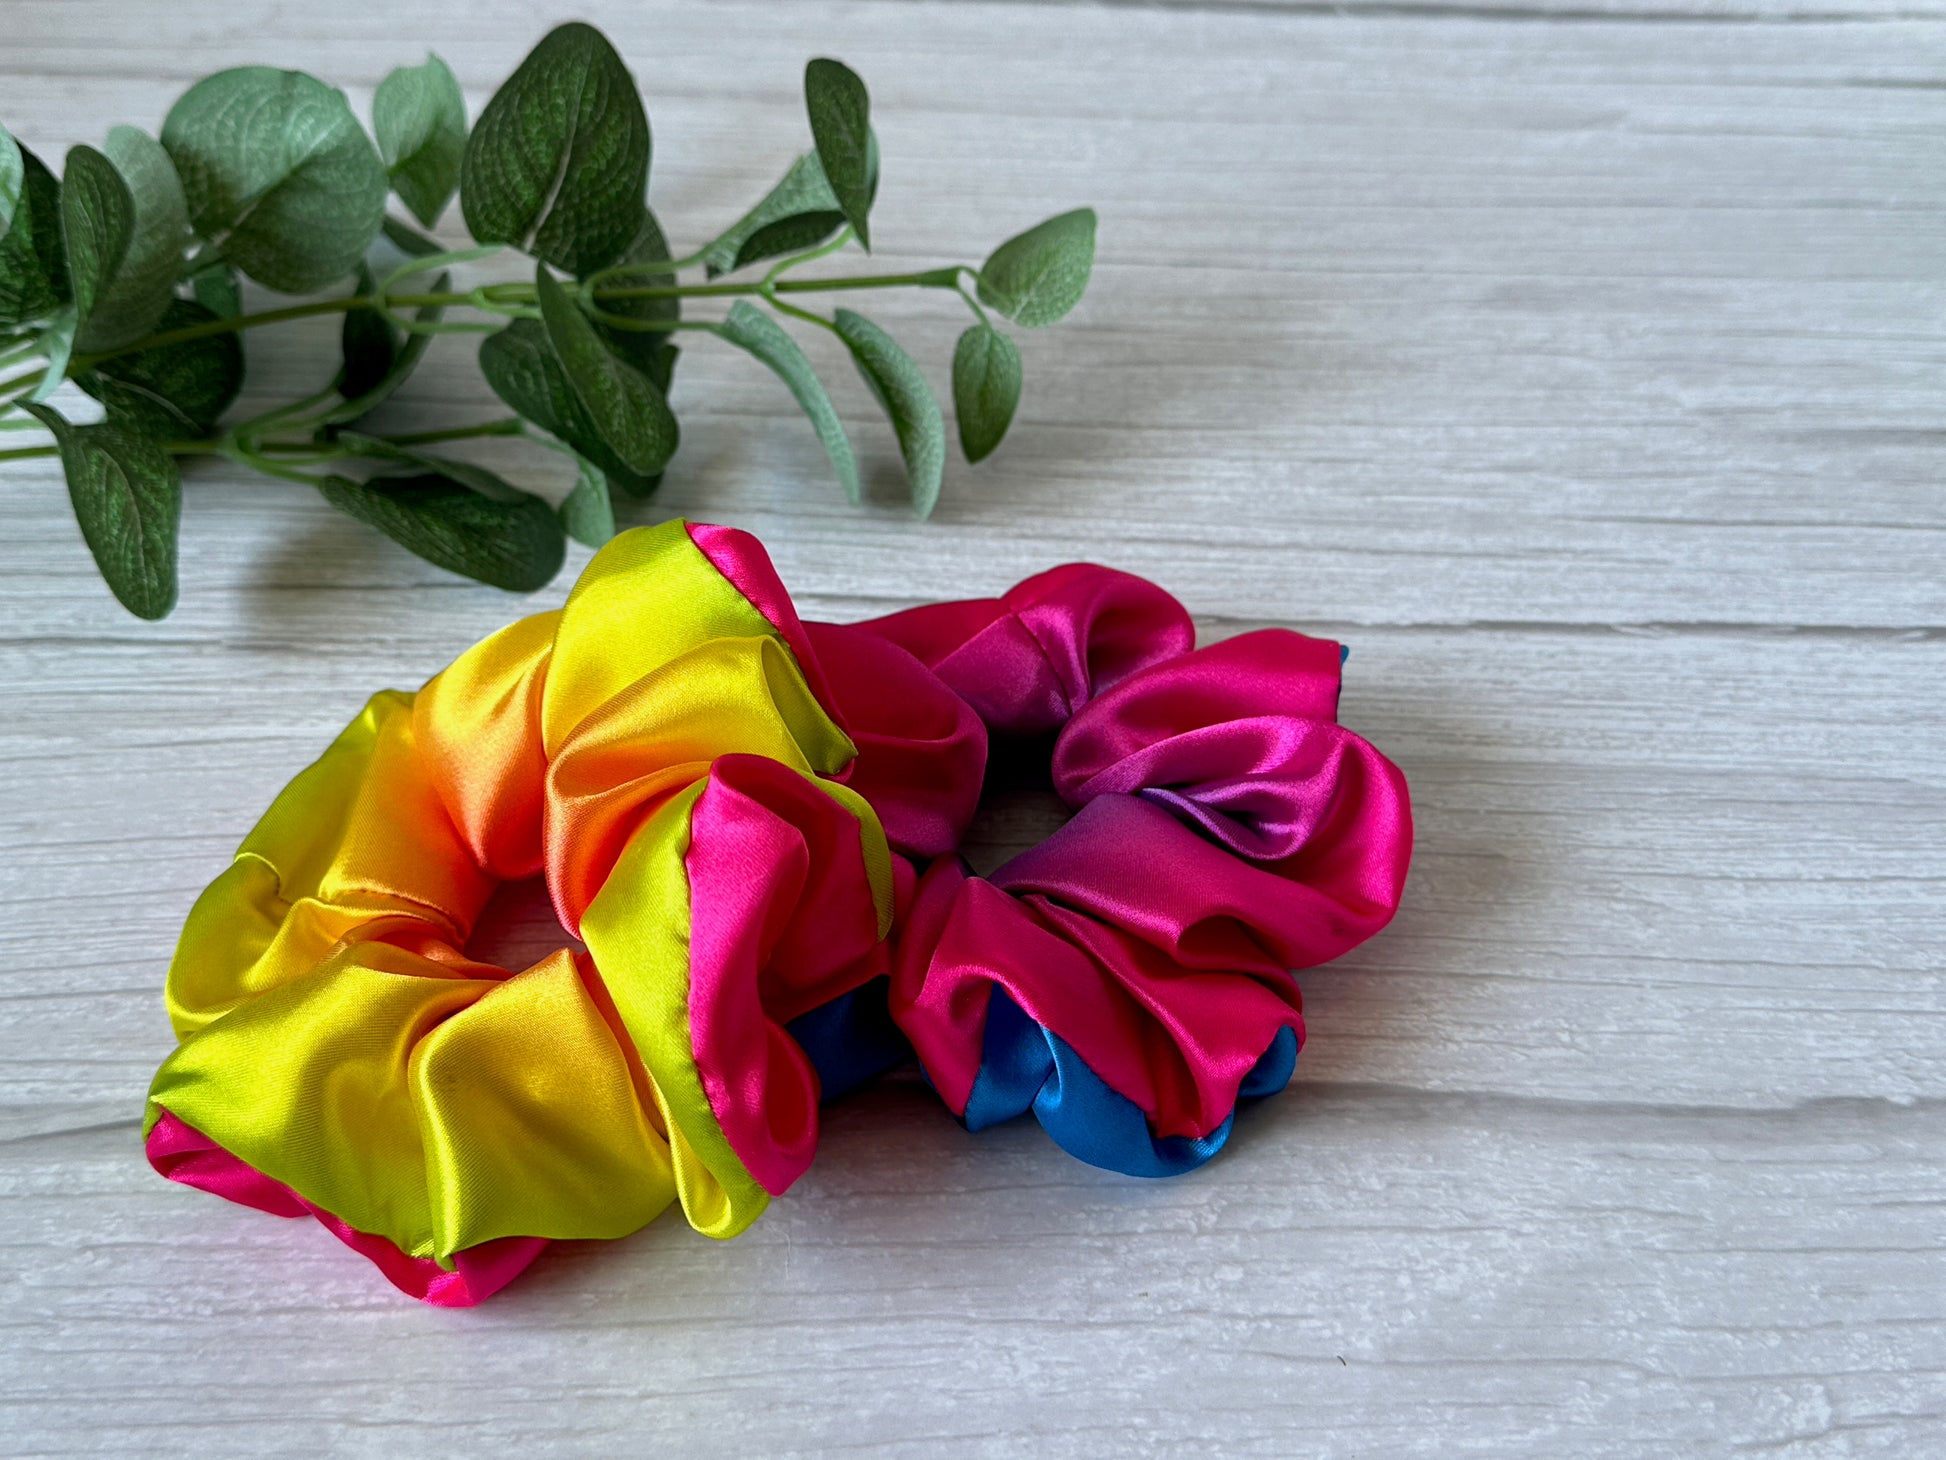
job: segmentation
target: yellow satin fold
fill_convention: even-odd
[[[353,1227],[449,1265],[456,1251],[500,1236],[617,1237],[644,1225],[678,1196],[697,1229],[724,1237],[749,1225],[768,1199],[731,1150],[710,1109],[688,1041],[689,891],[685,864],[693,809],[712,761],[733,751],[767,756],[816,781],[860,818],[883,928],[892,892],[882,830],[864,801],[828,782],[856,752],[815,698],[780,635],[673,523],[619,535],[591,561],[563,611],[535,615],[477,644],[415,696],[385,691],[277,799],[191,913],[168,977],[167,1005],[180,1042],[151,1087],[150,1124],[163,1108]],[[467,958],[464,944],[496,884],[544,869],[562,911],[578,915],[590,954],[556,953],[518,975]]]
[[[716,758],[733,753],[763,755],[806,775],[834,775],[855,756],[855,747],[812,697],[792,658],[775,638],[717,638],[695,646],[615,692],[564,736],[549,765],[546,834],[550,884],[565,925],[574,930],[633,835],[666,798],[700,781]]]
[[[164,1000],[179,1038],[189,1037],[249,1001],[318,966],[334,946],[374,919],[397,915],[423,919],[454,942],[462,941],[495,884],[474,868],[451,818],[415,769],[410,695],[385,690],[377,694],[324,754],[284,789],[238,850],[234,863],[199,897],[188,919],[167,977]]]
[[[541,706],[542,740],[551,759],[574,727],[628,687],[700,645],[723,638],[779,639],[776,628],[723,577],[689,538],[682,523],[622,533],[601,549],[575,584],[561,613]]]
[[[648,1070],[670,1142],[677,1193],[693,1228],[717,1239],[732,1237],[749,1228],[771,1200],[731,1146],[714,1114],[694,1058],[689,1017],[691,894],[685,863],[691,840],[691,818],[705,785],[699,781],[663,803],[634,835],[581,922],[583,936],[605,979],[622,1022]],[[893,914],[890,857],[878,819],[861,796],[832,781],[813,782],[861,822],[861,845],[873,891],[880,938],[888,931]]]

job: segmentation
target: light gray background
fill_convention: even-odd
[[[656,129],[653,199],[681,251],[737,215],[804,142],[798,79],[807,55],[841,54],[869,79],[887,163],[873,231],[887,268],[969,259],[1041,216],[1088,201],[1103,215],[1096,284],[1072,321],[1024,340],[1029,391],[1012,439],[984,469],[954,465],[933,523],[904,512],[891,439],[850,370],[817,340],[869,473],[867,511],[838,501],[812,434],[771,376],[711,341],[688,350],[675,389],[686,442],[656,507],[759,532],[807,614],[841,619],[999,587],[1052,563],[1087,556],[1156,577],[1191,605],[1207,638],[1280,623],[1352,642],[1344,715],[1408,771],[1421,830],[1406,906],[1390,932],[1303,983],[1312,1035],[1290,1093],[1243,1116],[1231,1151],[1187,1179],[1141,1184],[1076,1164],[1027,1124],[971,1138],[909,1082],[838,1104],[813,1172],[743,1239],[716,1245],[669,1217],[625,1243],[555,1249],[506,1294],[470,1314],[414,1307],[329,1237],[159,1181],[139,1158],[141,1091],[169,1042],[158,985],[183,914],[267,801],[381,685],[413,686],[483,632],[562,597],[573,573],[526,601],[444,577],[291,488],[205,464],[188,484],[182,607],[157,627],[124,616],[96,580],[51,467],[7,466],[0,532],[0,1449],[23,1454],[494,1454],[1925,1455],[1946,1451],[1946,978],[1942,978],[1946,668],[1946,9],[1898,0],[1566,0],[1488,4],[583,3],[637,69]],[[122,121],[153,128],[192,79],[246,61],[306,66],[367,102],[384,71],[437,47],[479,105],[554,17],[526,4],[4,0],[0,116],[50,161]],[[426,428],[493,412],[464,340],[440,342],[392,422]],[[331,325],[253,335],[260,393],[298,395],[329,367]],[[876,303],[941,386],[963,309],[932,295]],[[982,855],[1040,833],[1032,806],[988,817]],[[555,490],[554,464],[523,455],[509,473]]]

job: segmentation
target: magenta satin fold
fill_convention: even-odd
[[[935,674],[979,719],[988,738],[1034,744],[1053,733],[1049,780],[1078,815],[1051,838],[982,879],[949,854],[932,859],[897,930],[890,1010],[938,1091],[963,1115],[982,1066],[989,993],[997,986],[1040,1027],[1064,1041],[1110,1089],[1141,1108],[1155,1137],[1208,1137],[1230,1117],[1243,1082],[1283,1028],[1303,1038],[1299,995],[1288,970],[1331,960],[1381,929],[1397,909],[1411,850],[1411,820],[1404,776],[1372,746],[1336,723],[1340,647],[1283,630],[1258,631],[1196,651],[1186,610],[1154,584],[1107,568],[1075,564],[1030,578],[1000,598],[927,606],[854,627],[900,648]],[[976,756],[942,754],[924,829],[937,820],[960,827],[979,794]],[[849,715],[868,725],[893,715],[890,674],[852,682],[834,675],[834,692]],[[975,739],[971,724],[932,727],[940,742],[962,747]],[[862,744],[854,784],[870,783],[875,747]],[[901,848],[924,856],[943,838]]]
[[[549,1243],[540,1237],[505,1237],[458,1252],[451,1271],[429,1258],[412,1257],[384,1237],[361,1232],[245,1162],[170,1113],[164,1112],[146,1137],[145,1151],[154,1169],[167,1178],[269,1214],[291,1218],[309,1215],[340,1241],[372,1262],[397,1289],[432,1306],[462,1308],[476,1305],[517,1277]]]
[[[817,1142],[820,1083],[811,1059],[784,1028],[790,1021],[863,985],[887,971],[887,949],[871,904],[839,895],[843,885],[861,883],[865,875],[856,823],[840,806],[801,777],[761,757],[742,755],[720,758],[692,816],[693,837],[685,860],[692,889],[690,1031],[697,1069],[718,1120],[749,1173],[771,1195],[781,1194],[809,1167]]]

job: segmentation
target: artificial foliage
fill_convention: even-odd
[[[577,22],[550,31],[469,125],[460,86],[439,58],[391,72],[375,92],[369,134],[342,92],[304,73],[253,65],[200,80],[170,110],[157,139],[126,125],[68,153],[61,178],[0,127],[0,432],[42,432],[52,440],[0,449],[0,462],[58,455],[83,535],[109,588],[137,616],[160,619],[176,602],[182,458],[211,455],[318,491],[326,501],[442,568],[516,592],[542,587],[561,569],[568,535],[597,547],[616,532],[616,498],[652,494],[681,440],[668,395],[681,333],[712,334],[774,371],[809,420],[848,499],[859,501],[859,469],[843,420],[788,323],[830,330],[842,343],[889,418],[919,515],[937,504],[948,446],[944,414],[921,368],[884,328],[857,310],[806,307],[819,293],[913,287],[957,292],[975,316],[956,347],[950,373],[960,449],[974,463],[1000,444],[1021,400],[1022,356],[995,316],[1027,329],[1057,322],[1079,302],[1093,266],[1096,218],[1088,208],[1059,215],[1003,243],[978,267],[959,263],[916,272],[799,276],[800,266],[855,246],[869,252],[880,161],[865,83],[838,60],[812,59],[803,77],[811,145],[747,214],[696,250],[677,258],[647,200],[653,137],[635,78],[601,32]],[[399,391],[441,334],[477,334],[481,374],[513,415],[405,435],[371,433],[365,419]],[[245,330],[326,314],[342,315],[340,356],[327,386],[241,420],[228,414],[246,380]],[[575,482],[559,508],[437,448],[476,437],[525,437],[560,451]],[[513,253],[532,260],[532,277],[455,289],[451,268]],[[69,421],[48,398],[67,379],[101,403],[101,420]],[[427,236],[456,198],[472,243],[451,249]],[[274,292],[327,297],[244,313],[240,281]]]

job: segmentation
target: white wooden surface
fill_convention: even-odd
[[[1144,1185],[1077,1165],[1028,1125],[967,1137],[920,1088],[895,1082],[833,1107],[814,1171],[744,1238],[718,1246],[669,1218],[620,1245],[556,1248],[501,1298],[468,1314],[419,1309],[328,1238],[156,1180],[138,1155],[141,1092],[169,1040],[157,988],[180,918],[263,805],[378,685],[411,685],[528,603],[442,577],[293,490],[206,467],[189,488],[182,607],[160,627],[126,618],[94,580],[54,473],[15,465],[0,475],[0,1451],[45,1454],[1898,1455],[1946,1454],[1946,491],[1946,8],[1920,0],[1513,0],[1507,4],[584,4],[638,69],[656,127],[654,201],[681,246],[737,214],[802,142],[797,76],[808,54],[842,54],[870,80],[887,162],[874,230],[888,266],[965,257],[1057,208],[1092,201],[1104,220],[1095,290],[1072,322],[1025,341],[1030,394],[1012,440],[979,472],[956,466],[933,524],[901,510],[891,441],[848,371],[833,371],[874,481],[865,513],[836,501],[812,437],[771,377],[714,347],[689,350],[677,385],[686,445],[658,507],[759,531],[808,613],[841,618],[998,586],[1082,555],[1154,575],[1188,601],[1210,637],[1279,622],[1351,640],[1346,716],[1407,768],[1422,829],[1405,911],[1373,945],[1304,980],[1313,1035],[1291,1093],[1244,1116],[1231,1151],[1196,1176]],[[554,17],[508,0],[350,4],[9,0],[0,9],[0,116],[46,157],[124,120],[153,128],[188,81],[246,60],[305,65],[366,100],[386,68],[437,47],[478,104]],[[491,405],[461,342],[443,343],[395,417],[403,429],[476,417]],[[329,328],[253,337],[264,388],[297,392],[329,348]],[[883,306],[941,386],[960,313],[930,297]],[[1000,807],[981,830],[986,850],[1038,834],[1033,808]]]

